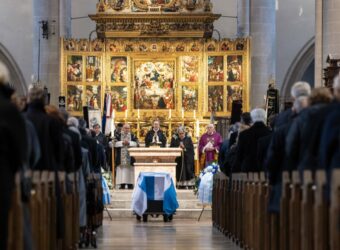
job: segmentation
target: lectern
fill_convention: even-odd
[[[156,147],[144,148],[138,147],[140,148],[130,148],[129,150],[130,156],[135,158],[136,162],[135,161],[134,166],[135,184],[140,172],[165,172],[170,174],[176,186],[176,165],[175,158],[181,156],[182,149],[178,148],[164,148]]]

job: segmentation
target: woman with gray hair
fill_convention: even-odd
[[[189,186],[193,186],[195,184],[190,182],[194,176],[194,148],[193,143],[190,136],[187,135],[184,126],[180,126],[177,130],[177,133],[173,136],[171,140],[170,147],[178,147],[182,149],[182,153],[181,157],[177,157],[176,160],[177,165],[176,169],[176,173],[177,185],[183,188],[189,188]]]
[[[259,166],[257,160],[258,146],[258,142],[260,138],[267,136],[271,133],[270,129],[265,125],[266,121],[266,115],[265,110],[261,109],[253,109],[250,114],[252,119],[253,125],[248,129],[244,131],[239,134],[238,143],[238,147],[236,155],[236,159],[233,168],[233,172],[256,172],[263,171],[263,166]]]

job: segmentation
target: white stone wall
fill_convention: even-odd
[[[0,7],[0,42],[6,49],[13,58],[18,66],[25,80],[25,84],[29,83],[30,81],[33,70],[33,4],[33,0],[1,0]]]
[[[315,36],[315,0],[277,0],[276,23],[276,82],[278,89],[282,89],[282,84],[289,68],[297,55],[307,43],[311,39]]]

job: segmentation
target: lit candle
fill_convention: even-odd
[[[137,114],[138,120],[140,117],[140,109],[138,107]]]
[[[196,119],[196,110],[194,110],[194,119]]]
[[[169,109],[169,113],[168,118],[171,119],[172,115],[172,111],[170,107]]]
[[[197,118],[196,123],[196,136],[198,139],[199,135],[199,121]]]
[[[125,110],[125,119],[127,119],[128,115],[128,110]]]
[[[182,119],[184,119],[184,108],[182,108]]]

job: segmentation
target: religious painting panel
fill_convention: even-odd
[[[236,100],[242,100],[243,98],[243,85],[233,84],[235,85],[228,85],[227,88],[227,111],[230,112],[231,112],[232,108],[232,102]]]
[[[198,81],[199,71],[199,57],[197,56],[185,56],[181,57],[181,82],[196,82]]]
[[[227,81],[231,82],[235,82],[242,81],[242,67],[243,59],[242,55],[228,55],[227,58]]]
[[[216,82],[223,81],[224,79],[224,67],[223,56],[208,56],[208,81],[211,82]]]
[[[134,100],[134,109],[174,109],[175,107],[174,81],[175,77],[175,60],[165,60],[153,61],[143,60],[139,60],[134,62],[134,83],[135,87]]]
[[[85,94],[87,106],[91,109],[100,109],[101,107],[101,86],[93,85],[90,85],[86,86],[86,92]]]
[[[122,56],[120,57],[111,57],[111,71],[110,78],[112,83],[127,83],[128,81],[128,76],[127,61],[127,57]]]
[[[83,87],[82,85],[68,85],[67,88],[67,111],[76,112],[82,112],[83,104],[82,106]]]
[[[86,59],[86,81],[89,82],[97,82],[101,81],[101,74],[102,76],[101,67],[101,61],[99,57],[97,56],[87,56]]]
[[[124,112],[126,109],[127,111],[127,97],[128,93],[127,88],[126,86],[111,86],[111,102],[112,108],[116,110],[118,112]]]
[[[82,69],[83,71],[82,64],[82,56],[80,55],[69,55],[67,58],[67,71],[66,69],[67,75],[67,81],[71,82],[78,82],[82,81]]]
[[[182,108],[186,111],[190,111],[197,110],[198,102],[198,86],[182,86]]]
[[[208,111],[211,112],[213,111],[218,112],[223,112],[223,92],[224,86],[218,85],[216,86],[208,86]]]
[[[87,120],[90,129],[93,129],[94,125],[95,125],[99,124],[101,127],[102,120],[101,111],[99,110],[89,110],[88,113],[88,122]]]

